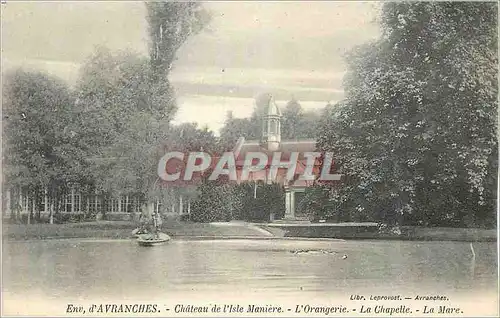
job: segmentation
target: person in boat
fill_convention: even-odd
[[[137,234],[145,234],[149,232],[148,229],[148,224],[147,220],[142,213],[141,213],[139,217],[139,225]]]
[[[147,234],[151,232],[150,219],[148,215],[146,210],[142,206],[140,213],[138,223],[139,223],[137,228],[131,233],[134,235],[138,235]]]
[[[162,223],[161,217],[159,213],[157,212],[155,213],[154,213],[152,217],[154,234],[154,238],[159,238],[159,235]]]
[[[158,231],[161,231],[162,224],[163,224],[161,215],[159,214],[161,213],[157,213],[157,223]]]

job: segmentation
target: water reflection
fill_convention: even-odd
[[[134,241],[92,241],[61,240],[53,241],[15,242],[3,243],[3,290],[14,294],[39,293],[53,297],[71,296],[76,298],[111,294],[121,298],[146,297],[153,293],[166,294],[180,292],[215,292],[220,293],[263,292],[277,294],[290,294],[298,291],[316,293],[342,292],[349,293],[355,290],[375,288],[379,291],[410,290],[438,290],[462,289],[495,290],[497,278],[496,243],[474,243],[476,256],[473,274],[471,270],[471,252],[469,243],[451,242],[348,241],[228,240],[198,241],[183,241],[175,240],[166,245],[150,248],[139,247]],[[293,254],[298,249],[322,249],[335,252],[331,254]],[[344,254],[348,255],[348,259],[341,259]]]

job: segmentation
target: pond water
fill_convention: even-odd
[[[497,286],[497,268],[496,243],[474,243],[475,261],[469,243],[455,242],[350,241],[276,240],[174,240],[162,246],[142,247],[132,240],[49,240],[45,241],[3,242],[3,293],[9,297],[36,297],[43,299],[146,299],[152,295],[164,299],[171,299],[176,295],[191,297],[233,295],[289,299],[318,299],[340,294],[345,301],[354,292],[383,294],[408,293],[412,296],[417,292],[472,295],[470,293],[495,295]]]

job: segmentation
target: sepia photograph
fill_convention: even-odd
[[[495,317],[499,316],[498,171],[498,30],[498,1],[175,1],[1,1],[1,242],[1,317]]]

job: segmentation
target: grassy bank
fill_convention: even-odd
[[[162,231],[175,238],[270,238],[277,237],[317,238],[356,239],[372,239],[434,241],[497,241],[497,230],[456,228],[433,228],[403,227],[400,234],[386,234],[380,233],[372,228],[368,229],[356,226],[330,226],[326,224],[319,227],[312,224],[292,225],[294,224],[268,226],[264,224],[256,226],[248,223],[239,222],[221,223],[196,223],[172,221],[164,223]],[[30,225],[18,224],[3,224],[2,234],[3,240],[24,240],[70,238],[89,238],[126,239],[131,237],[132,230],[136,228],[137,224],[133,222],[123,221],[100,221],[98,222],[90,222],[59,224],[34,224]]]
[[[123,239],[130,238],[132,230],[137,227],[137,223],[124,221],[101,221],[97,222],[90,222],[59,224],[33,224],[29,225],[21,224],[3,224],[3,229],[2,233],[3,239],[12,240],[48,239],[67,238],[92,238]],[[231,224],[231,226],[222,226],[215,224],[199,223],[175,222],[169,222],[162,227],[162,231],[174,237],[211,237],[215,238],[224,237],[261,237],[272,236],[272,234],[264,232],[258,228],[247,224]]]
[[[400,228],[400,233],[380,233],[377,226],[369,226],[342,224],[324,224],[273,224],[268,226],[270,227],[285,230],[284,237],[306,237],[348,239],[375,239],[398,240],[429,241],[459,241],[474,242],[478,241],[493,242],[497,240],[497,230],[493,229],[461,228],[421,227],[417,227],[405,226]]]

